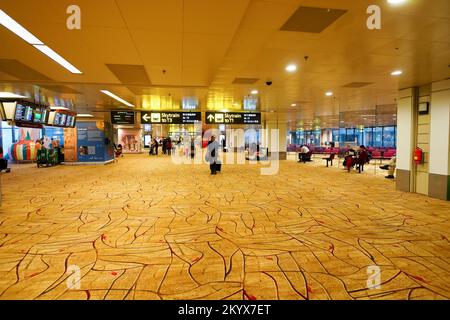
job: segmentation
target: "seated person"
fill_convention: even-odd
[[[356,151],[352,148],[349,146],[347,146],[348,150],[346,151],[344,161],[344,165],[346,170],[350,171],[351,167],[353,167],[355,164],[354,158],[356,155]]]
[[[298,162],[302,162],[311,161],[311,152],[309,148],[305,145],[302,145],[300,148],[299,158]]]
[[[380,165],[380,169],[384,170],[388,170],[388,176],[384,177],[388,179],[393,179],[395,178],[394,175],[396,168],[396,156],[393,156],[390,161],[387,165],[381,166]]]
[[[4,170],[8,173],[11,170],[8,167],[8,162],[7,160],[3,158],[3,149],[0,145],[0,172]]]

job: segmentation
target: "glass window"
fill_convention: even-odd
[[[344,146],[344,145],[346,141],[346,129],[344,128],[340,128],[339,131],[339,142],[340,146]]]
[[[332,132],[332,141],[335,142],[339,142],[339,129],[333,129]]]
[[[394,126],[389,126],[391,127],[384,127],[383,130],[383,147],[387,147],[394,148],[396,145],[396,130]]]
[[[382,137],[383,139],[382,127],[374,127],[373,130],[373,146],[376,147],[382,147]]]
[[[370,147],[373,146],[373,128],[364,128],[364,144],[366,147]]]
[[[355,140],[355,129],[351,128],[350,129],[346,129],[346,142],[354,142]]]
[[[365,145],[364,136],[364,130],[362,129],[355,129],[355,134],[357,141],[357,145]]]

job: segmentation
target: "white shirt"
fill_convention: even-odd
[[[306,154],[310,152],[309,148],[307,146],[303,146],[300,151],[300,153]]]

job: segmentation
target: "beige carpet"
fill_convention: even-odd
[[[14,167],[12,173],[1,175],[3,196],[0,214],[0,299],[450,299],[450,203],[412,194],[395,192],[395,182],[369,174],[347,173],[343,170],[284,161],[277,176],[262,176],[256,165],[225,165],[221,174],[210,177],[207,165],[174,165],[168,157],[150,158],[145,155],[127,155],[117,163],[105,166],[64,166],[38,169],[30,165]],[[381,284],[378,289],[368,289],[369,266],[379,266]],[[75,281],[73,270],[79,270],[80,280]]]

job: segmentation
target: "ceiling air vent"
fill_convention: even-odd
[[[255,78],[235,78],[232,84],[252,84],[256,83],[259,79]]]
[[[49,81],[53,79],[51,79],[43,74],[31,68],[17,60],[11,59],[0,59],[0,71],[10,75],[20,80],[27,81]]]
[[[308,7],[300,6],[297,10],[288,20],[281,28],[280,31],[308,32],[311,33],[320,33],[328,27],[334,22],[347,12],[349,10],[335,9],[322,8],[312,7]]]
[[[146,71],[144,66],[140,65],[134,65],[112,64],[105,64],[109,69],[117,78],[120,81],[124,84],[131,85],[151,85],[151,82]]]
[[[368,82],[353,82],[342,86],[342,87],[347,88],[359,88],[367,86],[372,84],[374,83]]]

